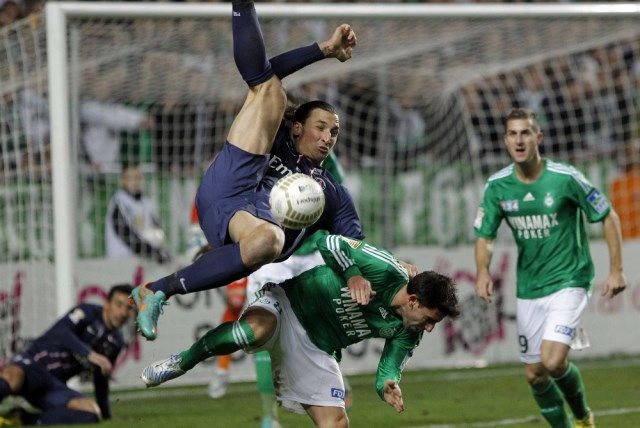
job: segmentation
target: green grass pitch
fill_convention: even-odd
[[[539,414],[525,382],[521,365],[506,365],[479,369],[438,369],[405,372],[401,383],[406,411],[397,415],[392,408],[378,398],[373,389],[374,375],[349,376],[354,390],[354,406],[349,415],[352,428],[401,427],[430,427],[435,428],[508,426],[513,427],[546,427]],[[113,392],[113,419],[100,426],[106,427],[208,427],[259,427],[260,401],[254,385],[250,383],[231,384],[227,396],[214,401],[206,396],[206,387],[171,387],[170,383],[156,389]],[[590,404],[595,413],[598,427],[640,427],[640,357],[578,361],[584,377]],[[280,411],[282,427],[312,427],[309,417]]]

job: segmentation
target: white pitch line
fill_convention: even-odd
[[[474,427],[481,428],[485,427],[504,426],[533,422],[541,420],[542,416],[529,415],[522,418],[512,418],[481,422],[456,424],[437,424],[413,426],[408,428],[451,428]],[[640,413],[640,407],[633,407],[629,408],[605,409],[607,410],[594,411],[594,416],[599,417],[617,415],[636,413]]]

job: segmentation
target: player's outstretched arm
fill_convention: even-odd
[[[330,38],[325,41],[318,44],[325,57],[332,57],[337,59],[342,62],[344,62],[351,58],[353,49],[357,43],[357,39],[355,33],[349,24],[342,24],[336,28]]]
[[[619,217],[616,212],[612,209],[607,217],[603,221],[604,231],[604,235],[608,248],[610,260],[610,272],[601,295],[611,298],[626,289],[627,285],[627,280],[623,272],[621,249],[621,229]]]
[[[404,407],[401,389],[397,383],[393,380],[385,380],[383,392],[384,394],[384,400],[390,405],[398,412],[404,411]]]

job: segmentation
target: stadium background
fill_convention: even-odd
[[[335,24],[348,20],[357,30],[360,43],[353,60],[342,65],[325,61],[285,80],[290,97],[298,101],[319,97],[335,104],[341,113],[342,129],[336,151],[346,171],[346,185],[353,194],[369,241],[398,251],[404,258],[457,275],[468,316],[428,337],[432,344],[413,360],[414,367],[476,365],[513,361],[517,358],[512,317],[515,254],[505,229],[500,234],[502,252],[494,261],[494,273],[502,278],[503,298],[488,306],[473,297],[472,223],[486,176],[509,162],[501,147],[501,116],[512,106],[530,107],[539,114],[546,136],[543,151],[556,159],[574,163],[599,187],[609,193],[611,183],[628,167],[640,164],[640,31],[637,15],[616,17],[348,18],[268,18],[262,20],[269,55],[324,37]],[[221,144],[245,93],[231,60],[229,19],[161,19],[94,17],[68,20],[70,137],[76,242],[74,297],[100,299],[101,290],[118,281],[144,281],[175,269],[187,244],[191,201],[201,174]],[[0,359],[9,355],[21,341],[40,333],[56,316],[53,197],[45,21],[39,2],[17,3],[34,9],[16,22],[0,21],[0,279]],[[105,259],[104,225],[107,205],[117,187],[123,163],[139,163],[145,174],[145,193],[155,201],[175,263],[161,266],[142,258],[124,261]],[[595,346],[585,355],[638,354],[640,349],[633,335],[640,313],[640,273],[634,261],[640,257],[638,236],[625,241],[625,265],[632,289],[610,304],[594,297],[585,320]],[[134,386],[140,366],[185,345],[219,318],[222,298],[214,291],[168,307],[160,342],[152,344],[136,341],[123,362],[118,380],[121,386]],[[346,372],[375,370],[376,343],[354,349],[345,362]],[[605,248],[602,242],[594,244],[599,287],[608,269]],[[253,376],[247,359],[238,362],[232,378],[239,381]],[[185,383],[207,378],[205,366]],[[599,226],[589,228],[594,239],[600,236]],[[0,4],[0,17],[9,2]]]

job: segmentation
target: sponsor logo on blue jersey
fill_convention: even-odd
[[[331,388],[331,396],[336,398],[343,399],[344,401],[345,395],[345,391],[341,389],[337,388]]]
[[[568,336],[572,338],[575,336],[575,329],[567,326],[561,325],[556,325],[554,331],[561,334]]]

